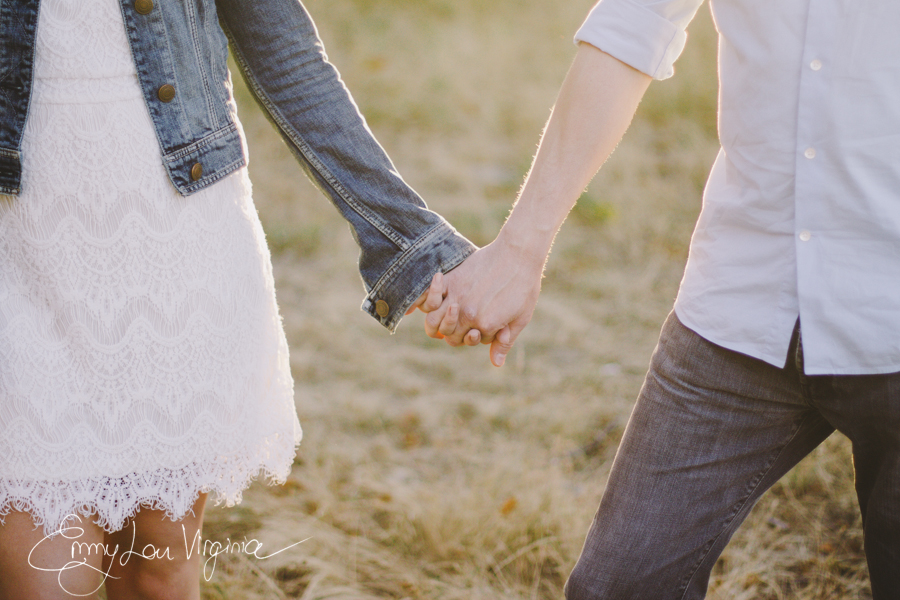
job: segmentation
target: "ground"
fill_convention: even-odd
[[[303,543],[263,561],[238,551],[220,555],[203,588],[204,598],[561,599],[562,584],[576,559],[662,323],[676,295],[705,179],[716,153],[715,33],[706,6],[691,27],[687,48],[673,79],[653,84],[627,137],[578,203],[552,251],[536,315],[501,370],[489,365],[486,348],[453,349],[423,335],[421,314],[407,317],[393,337],[359,309],[363,296],[353,240],[335,210],[308,183],[243,88],[237,90],[241,116],[249,137],[254,195],[272,252],[280,307],[288,337],[304,439],[291,476],[283,487],[252,486],[238,508],[209,508],[206,538],[261,541],[260,556],[305,539]],[[592,2],[440,0],[307,0],[327,48],[371,126],[405,178],[464,234],[481,246],[492,240],[514,200],[575,47],[570,40]],[[710,599],[869,598],[847,443],[834,436],[765,496],[715,568]]]

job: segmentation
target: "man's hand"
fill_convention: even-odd
[[[490,360],[496,367],[502,366],[515,340],[531,319],[540,291],[544,257],[530,257],[508,242],[502,234],[493,243],[479,250],[456,268],[441,278],[436,276],[420,308],[428,314],[425,320],[426,333],[432,337],[445,340],[451,346],[484,344],[491,343]],[[435,308],[439,297],[443,301]]]
[[[426,332],[432,337],[443,338],[451,345],[491,343],[491,363],[501,366],[517,336],[530,320],[539,294],[543,267],[556,233],[577,199],[624,134],[650,81],[650,77],[592,46],[582,43],[560,92],[531,169],[514,208],[495,241],[477,252],[441,279],[435,278],[429,291],[416,306],[429,313],[425,321]]]

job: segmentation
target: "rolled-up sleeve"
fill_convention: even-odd
[[[575,41],[589,43],[634,68],[656,79],[666,79],[674,74],[674,63],[683,50],[687,38],[686,29],[703,0],[601,0],[591,11],[575,36]]]

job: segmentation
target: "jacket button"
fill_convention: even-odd
[[[136,12],[142,15],[146,15],[152,12],[154,7],[153,0],[135,0],[134,7]]]
[[[203,172],[203,166],[199,163],[195,163],[191,169],[190,174],[192,181],[197,181],[202,178]]]
[[[171,102],[175,98],[176,92],[174,86],[170,84],[165,84],[158,89],[158,97],[162,102],[167,103]]]
[[[383,300],[378,300],[375,305],[376,312],[379,316],[383,318],[387,317],[390,311],[389,306],[387,302]]]

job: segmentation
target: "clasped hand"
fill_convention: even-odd
[[[497,367],[502,366],[516,339],[531,319],[540,291],[544,259],[529,256],[499,237],[495,241],[474,253],[460,265],[445,275],[438,273],[433,277],[430,287],[409,310],[407,314],[417,308],[427,313],[425,320],[425,332],[431,337],[445,340],[450,346],[490,344],[490,361]]]

